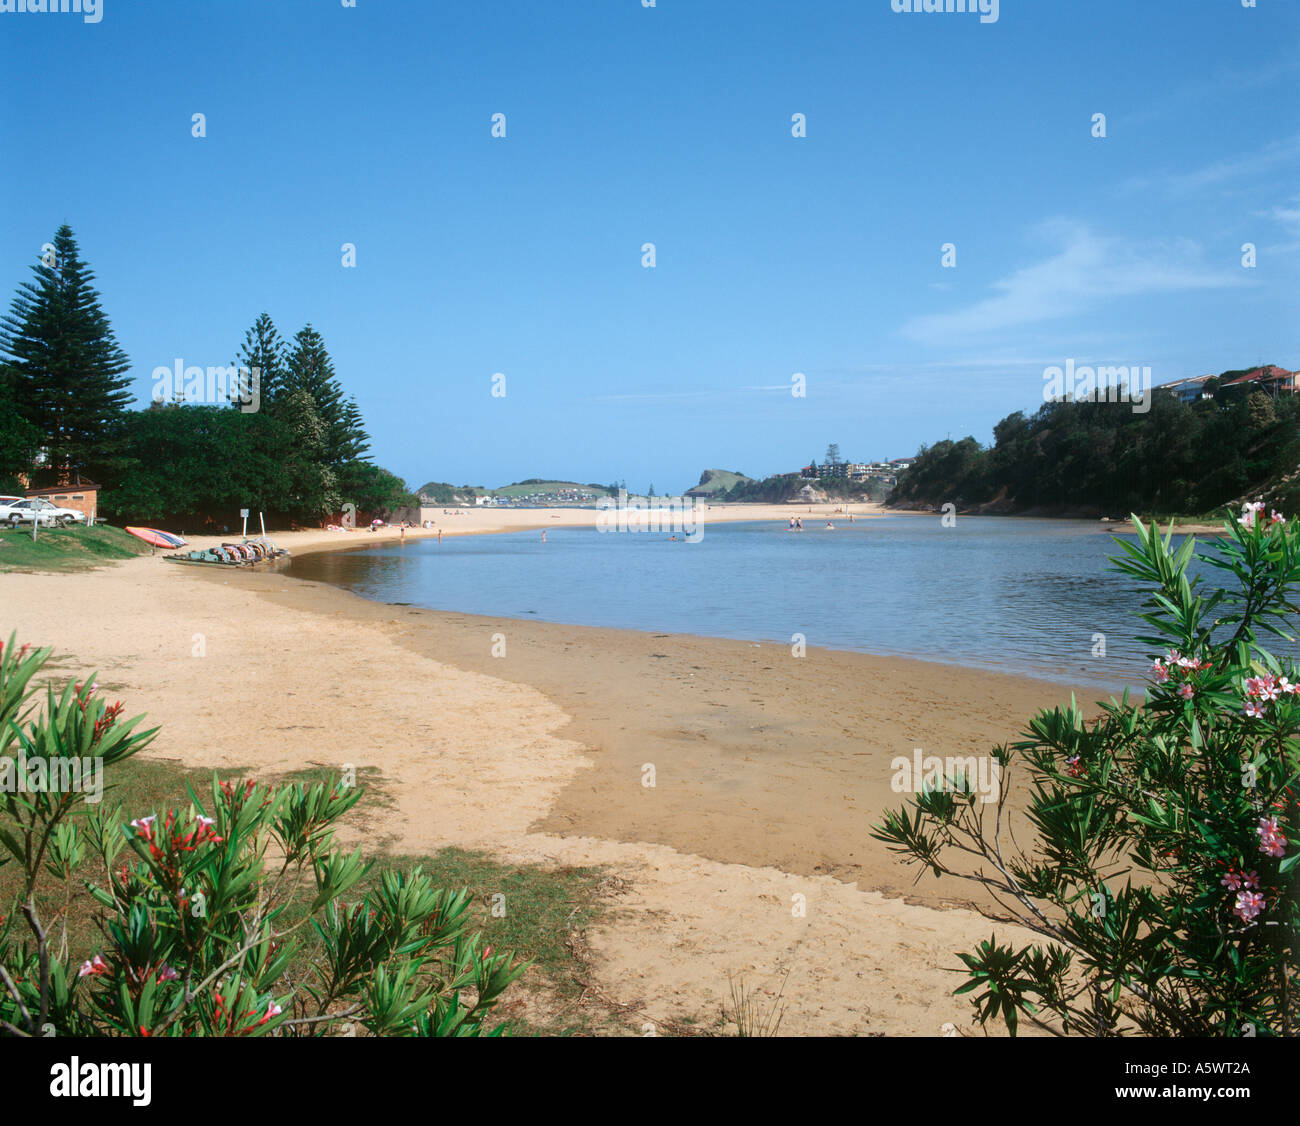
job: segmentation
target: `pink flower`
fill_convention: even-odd
[[[1242,526],[1248,529],[1254,529],[1257,514],[1263,510],[1264,506],[1263,502],[1251,502],[1244,505],[1240,520]]]
[[[130,827],[138,832],[147,840],[152,840],[152,825],[156,818],[155,814],[144,818],[134,820],[130,822]]]
[[[1269,673],[1262,676],[1245,679],[1245,688],[1247,695],[1265,700],[1277,700],[1279,693],[1279,688],[1277,679]]]
[[[1275,511],[1270,511],[1270,525],[1279,524],[1277,523],[1285,524],[1285,517]]]
[[[1157,683],[1166,683],[1169,679],[1169,670],[1160,659],[1156,659],[1149,670],[1151,675]]]
[[[1178,695],[1185,699],[1191,699],[1194,695],[1194,690],[1191,684],[1183,683],[1178,689]]]
[[[78,976],[83,978],[87,976],[102,976],[108,974],[110,970],[109,966],[104,962],[101,956],[95,955],[91,960],[83,962],[79,970]]]
[[[1245,922],[1250,922],[1263,911],[1265,904],[1264,896],[1258,892],[1246,891],[1237,892],[1236,902],[1233,912]]]
[[[1265,708],[1263,704],[1247,701],[1243,709],[1245,716],[1253,718],[1259,718],[1265,716]]]
[[[1235,867],[1231,867],[1221,880],[1221,886],[1233,891],[1237,891],[1244,887],[1248,889],[1257,889],[1259,885],[1257,872],[1253,870],[1244,874],[1238,871]]]
[[[1262,818],[1256,831],[1260,838],[1260,852],[1271,857],[1279,858],[1285,855],[1288,842],[1286,838],[1279,829],[1276,816],[1266,818]]]
[[[157,981],[162,982],[178,980],[180,976],[176,970],[164,963],[158,974]]]
[[[1085,773],[1084,769],[1080,763],[1080,756],[1076,755],[1066,759],[1066,773],[1072,777],[1081,777]]]

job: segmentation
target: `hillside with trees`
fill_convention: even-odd
[[[1300,395],[1266,393],[1249,384],[1225,387],[1225,378],[1241,373],[1227,373],[1205,384],[1205,397],[1185,403],[1172,393],[1154,390],[1149,412],[1136,414],[1127,403],[1092,401],[1046,403],[1030,416],[1018,411],[995,425],[993,446],[984,447],[972,437],[922,447],[913,466],[902,474],[888,502],[899,507],[933,507],[952,502],[960,508],[1007,512],[1055,512],[1082,515],[1141,513],[1208,513],[1250,494],[1267,492],[1275,503],[1293,512],[1300,508],[1300,487],[1290,479],[1300,462]]]
[[[230,367],[225,401],[212,401],[209,387],[176,387],[143,409],[132,409],[128,358],[119,346],[72,231],[65,225],[58,230],[0,322],[0,488],[17,489],[23,475],[34,485],[92,481],[101,485],[100,512],[116,521],[232,523],[239,507],[262,510],[272,522],[318,523],[352,503],[359,512],[383,512],[414,501],[404,481],[371,461],[368,436],[356,400],[345,392],[321,334],[310,324],[285,342],[266,312],[257,317]],[[251,373],[240,383],[234,377],[238,368]]]

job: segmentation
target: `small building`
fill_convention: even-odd
[[[25,489],[25,496],[29,499],[41,498],[57,506],[82,512],[87,516],[87,522],[94,518],[97,507],[97,499],[100,486],[92,482],[80,482],[70,485]]]

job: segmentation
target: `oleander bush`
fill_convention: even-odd
[[[214,781],[202,798],[190,787],[188,806],[140,815],[126,823],[106,810],[93,791],[94,763],[111,779],[114,766],[147,745],[157,733],[101,699],[92,680],[42,692],[32,685],[52,653],[13,645],[0,647],[0,865],[17,865],[18,894],[0,910],[0,1033],[15,1036],[317,1036],[365,1030],[374,1035],[453,1036],[493,1035],[484,1024],[494,1005],[528,967],[508,953],[495,953],[468,929],[472,899],[468,891],[439,890],[421,869],[384,873],[371,890],[349,901],[371,866],[335,846],[334,827],[363,793],[342,781],[269,787],[250,780]],[[69,951],[68,914],[74,894],[90,896],[98,950],[80,963]],[[44,904],[61,900],[51,919]]]
[[[1273,656],[1266,644],[1286,633],[1300,576],[1300,528],[1254,503],[1224,524],[1224,535],[1203,553],[1189,537],[1180,546],[1134,517],[1136,542],[1121,541],[1115,567],[1150,588],[1140,616],[1151,630],[1137,639],[1154,653],[1145,700],[1112,699],[1088,720],[1075,702],[1034,716],[1022,740],[993,750],[1003,780],[995,803],[982,801],[965,776],[934,779],[904,809],[888,812],[872,834],[911,863],[982,884],[1002,909],[999,915],[1041,935],[1042,941],[1019,947],[992,939],[959,956],[969,972],[956,993],[971,993],[978,1023],[1003,1020],[1013,1035],[1026,1014],[1058,1031],[1085,1035],[1292,1036],[1298,1027],[1297,852],[1300,818],[1296,793],[1300,743],[1300,686],[1293,662]],[[1032,833],[1019,848],[1008,827],[1022,815]],[[1205,565],[1201,577],[1188,573],[1196,557]]]

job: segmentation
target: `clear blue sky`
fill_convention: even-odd
[[[747,0],[438,1],[338,0],[106,0],[97,25],[72,14],[0,13],[0,68],[6,76],[0,278],[5,303],[60,222],[73,226],[145,402],[157,365],[229,363],[253,319],[265,309],[287,338],[310,320],[323,334],[346,388],[360,400],[378,461],[417,485],[429,479],[494,486],[537,475],[680,491],[711,466],[760,475],[799,467],[837,441],[847,458],[900,457],[950,433],[988,440],[999,417],[1041,403],[1044,366],[1076,362],[1150,364],[1156,382],[1266,361],[1300,368],[1296,299],[1300,272],[1300,2],[1223,0],[1002,0],[995,24],[964,14],[894,14],[889,0],[825,0],[804,5]],[[792,373],[807,374],[807,398],[789,394]],[[642,243],[657,245],[657,268],[641,268]],[[491,115],[507,114],[507,138],[491,137]],[[1244,242],[1258,245],[1258,267],[1241,267]],[[1092,114],[1107,114],[1107,138],[1091,137]],[[956,244],[957,268],[941,268],[941,245]],[[193,113],[207,114],[207,138],[191,137]],[[357,245],[357,268],[341,267],[343,243]],[[806,114],[807,138],[791,137],[792,114]],[[493,373],[506,373],[506,397],[490,395]]]

